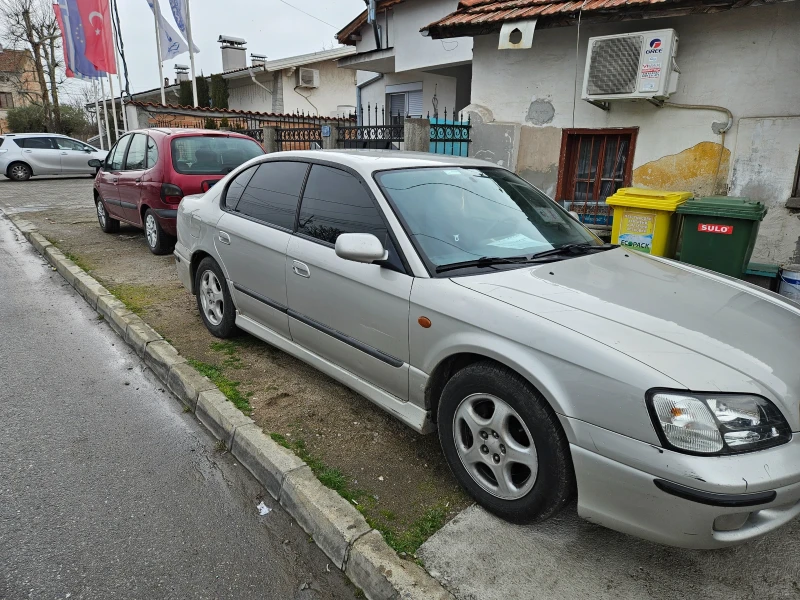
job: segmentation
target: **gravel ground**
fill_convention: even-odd
[[[179,285],[172,256],[155,256],[149,253],[141,230],[123,225],[118,234],[104,234],[97,224],[91,199],[91,179],[49,178],[22,183],[0,181],[0,206],[8,213],[21,212],[45,235],[112,291],[135,307],[142,317],[186,356],[219,369],[228,380],[240,383],[234,388],[251,402],[253,419],[267,432],[281,434],[290,445],[301,444],[300,454],[320,461],[319,468],[330,467],[328,480],[347,495],[397,548],[412,552],[426,537],[470,503],[448,470],[435,435],[421,436],[378,409],[367,400],[300,361],[246,334],[226,344],[207,333],[197,310],[194,297]]]

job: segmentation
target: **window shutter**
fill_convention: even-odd
[[[420,118],[423,116],[423,100],[422,89],[417,91],[412,91],[408,92],[408,116]]]
[[[406,111],[405,102],[406,94],[402,93],[398,93],[396,94],[392,94],[389,96],[390,104],[390,116],[395,117],[397,116],[404,117],[406,116]]]

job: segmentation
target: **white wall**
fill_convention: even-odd
[[[371,84],[362,88],[361,99],[362,105],[366,111],[368,104],[374,108],[377,103],[379,110],[386,104],[386,86],[421,81],[423,94],[423,116],[427,116],[428,111],[432,115],[434,111],[433,106],[433,97],[435,92],[438,102],[438,107],[441,114],[447,108],[450,115],[456,102],[456,78],[432,74],[419,71],[401,73],[385,74],[382,78]]]
[[[760,138],[761,152],[753,155],[753,124],[760,117],[800,116],[800,34],[800,2],[789,2],[711,14],[582,26],[576,78],[576,27],[566,27],[536,31],[531,50],[497,50],[498,34],[475,37],[471,104],[485,121],[508,124],[496,140],[510,140],[514,156],[511,162],[521,174],[528,169],[536,184],[553,190],[557,177],[561,128],[584,128],[639,127],[634,159],[634,184],[707,193],[728,189],[732,194],[744,191],[770,208],[765,230],[775,232],[772,222],[798,219],[784,208],[800,144],[792,118],[769,128],[769,135]],[[673,28],[680,38],[677,59],[681,72],[677,91],[669,100],[676,103],[723,105],[734,113],[734,125],[723,139],[712,131],[711,124],[728,120],[723,112],[658,108],[646,102],[613,102],[606,112],[579,99],[588,38],[595,35]],[[755,257],[777,261],[800,260],[797,240],[787,236],[766,252],[763,239],[759,241]],[[484,157],[507,155],[506,148],[484,148]],[[775,177],[775,169],[786,170],[787,177]],[[719,180],[713,181],[714,169],[719,163]],[[474,149],[482,149],[479,139]]]
[[[273,112],[273,104],[272,93],[254,84],[251,78],[247,77],[229,80],[229,108],[239,110],[265,112]],[[256,80],[268,89],[273,91],[273,78],[272,73],[262,73],[256,74]]]
[[[472,38],[468,37],[443,40],[434,40],[428,37],[423,37],[419,29],[455,11],[458,5],[458,0],[410,0],[394,6],[394,28],[390,35],[390,45],[395,47],[395,72],[467,63],[472,60]]]
[[[356,97],[356,72],[348,69],[339,69],[335,61],[328,61],[303,66],[320,70],[320,87],[315,89],[301,88],[295,89],[297,78],[296,72],[288,76],[288,70],[283,70],[283,93],[284,113],[290,113],[303,112],[326,117],[335,116],[339,105],[355,105]]]

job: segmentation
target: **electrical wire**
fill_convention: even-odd
[[[338,30],[338,27],[327,22],[319,18],[312,14],[307,12],[300,8],[291,4],[285,0],[278,0],[288,6],[316,20],[333,28]]]
[[[573,129],[575,126],[575,117],[577,98],[578,72],[578,68],[580,53],[580,49],[579,45],[580,41],[580,29],[582,13],[584,7],[588,0],[584,0],[579,10],[578,17],[576,39],[575,70],[575,75],[573,89],[572,125]]]

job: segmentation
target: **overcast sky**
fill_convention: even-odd
[[[243,38],[247,41],[248,65],[250,53],[265,54],[270,60],[327,49],[337,45],[333,35],[366,8],[363,0],[286,0],[291,4],[332,25],[327,25],[277,0],[189,0],[191,4],[192,31],[195,45],[201,50],[195,57],[197,74],[209,75],[221,71],[221,52],[217,40],[220,34]],[[146,0],[117,0],[131,88],[133,93],[159,87],[154,21]],[[174,64],[189,64],[189,56],[187,52],[164,64],[164,75],[172,81],[175,77]],[[167,0],[159,0],[161,12],[172,26],[176,28]],[[114,82],[116,93],[117,81],[115,77]]]

